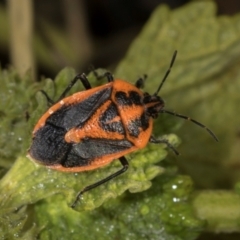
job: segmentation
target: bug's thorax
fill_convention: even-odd
[[[143,102],[144,105],[146,110],[147,115],[153,118],[157,118],[158,116],[158,115],[164,107],[165,105],[164,100],[159,96],[155,95],[151,95],[147,93],[144,93]]]
[[[118,80],[114,80],[113,85],[111,99],[114,104],[117,108],[121,121],[124,127],[125,133],[125,138],[129,140],[132,143],[138,148],[142,148],[146,146],[150,137],[152,130],[153,122],[150,116],[146,113],[146,109],[143,103],[144,95],[141,90],[125,81],[117,79]]]

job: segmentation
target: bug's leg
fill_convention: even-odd
[[[86,90],[91,89],[91,86],[85,74],[83,73],[81,74],[79,74],[74,77],[74,78],[63,92],[60,96],[58,100],[55,102],[57,102],[64,98],[66,95],[68,93],[78,80],[80,80],[81,81],[83,85]]]
[[[85,88],[86,89],[91,89],[91,86],[85,74],[83,73],[81,74],[79,74],[74,77],[74,78],[63,92],[60,96],[56,102],[53,101],[44,90],[40,90],[44,96],[45,96],[48,102],[48,105],[51,106],[55,103],[59,101],[65,97],[65,96],[71,89],[78,80],[80,80]]]
[[[140,78],[136,81],[135,86],[140,89],[144,87],[144,83],[147,78],[147,75],[145,74],[144,73],[143,77]]]
[[[101,76],[97,71],[94,65],[93,64],[89,64],[91,65],[88,67],[88,74],[93,73],[93,74],[97,80],[100,80],[104,77],[102,73]]]
[[[98,73],[93,65],[90,65],[89,69],[89,73],[92,72],[97,80],[101,80],[105,77],[104,74],[100,74]]]
[[[114,77],[113,76],[110,72],[107,72],[103,75],[106,77],[107,77],[108,82],[113,82],[114,81]]]
[[[124,157],[120,157],[119,159],[123,167],[118,171],[107,177],[97,182],[86,187],[81,191],[78,194],[74,202],[71,206],[73,208],[75,208],[76,205],[79,200],[83,194],[84,193],[103,184],[116,177],[123,173],[128,169],[129,165],[129,164],[125,157],[123,156]]]
[[[155,139],[152,135],[149,140],[150,143],[159,144],[159,143],[163,143],[167,145],[176,155],[179,155],[179,153],[174,147],[172,144],[170,144],[168,140],[163,138],[159,139]]]
[[[99,75],[98,72],[93,68],[95,67],[92,67],[92,71],[97,80],[100,80],[106,77],[108,81],[109,82],[113,82],[114,78],[112,74],[110,72],[106,72],[103,74]]]
[[[51,106],[55,103],[54,102],[48,95],[44,90],[40,90],[40,91],[46,98],[49,106]]]

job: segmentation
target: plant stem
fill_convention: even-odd
[[[30,70],[33,78],[35,77],[35,66],[34,61],[32,44],[33,32],[33,17],[32,4],[33,4],[31,0],[19,0],[17,1],[13,0],[9,0],[8,3],[9,16],[10,26],[10,47],[11,59],[13,66],[17,69],[18,73],[22,76],[28,71]]]

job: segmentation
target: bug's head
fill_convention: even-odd
[[[144,94],[143,102],[146,108],[146,111],[147,115],[152,117],[153,118],[157,118],[159,113],[163,109],[165,104],[163,99],[160,96],[156,95],[151,95],[147,93]]]
[[[163,99],[159,96],[158,95],[160,91],[170,72],[176,58],[177,52],[178,51],[175,51],[172,58],[169,68],[165,74],[165,75],[160,84],[156,92],[152,95],[151,95],[147,93],[144,94],[144,104],[146,108],[146,111],[149,116],[153,118],[157,118],[159,113],[167,113],[174,116],[179,117],[192,122],[201,127],[207,130],[210,135],[217,141],[218,141],[218,138],[216,136],[211,130],[201,123],[191,118],[184,115],[169,111],[165,109],[164,108],[165,104]]]

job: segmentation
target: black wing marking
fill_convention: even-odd
[[[106,111],[101,114],[99,118],[99,123],[102,128],[106,131],[111,132],[117,132],[121,134],[125,134],[125,130],[123,125],[121,121],[122,120],[117,121],[113,121],[114,118],[118,116],[120,117],[118,112],[117,108],[114,103],[111,103],[106,110]]]
[[[128,93],[121,91],[117,91],[115,95],[116,102],[121,106],[125,106],[140,105],[141,107],[142,103],[142,99],[138,92],[134,91],[129,91]]]
[[[48,124],[38,130],[34,136],[34,138],[31,146],[29,150],[29,153],[32,158],[43,163],[47,165],[51,165],[55,164],[60,163],[61,159],[65,157],[66,153],[71,148],[71,144],[70,144],[66,142],[65,143],[64,136],[66,132],[63,128],[58,128],[49,124]]]
[[[98,139],[86,138],[81,141],[81,142],[76,144],[72,144],[71,150],[67,154],[64,159],[62,159],[61,165],[67,168],[76,167],[86,166],[91,164],[92,160],[106,155],[120,152],[124,150],[126,150],[132,147],[133,145],[132,143],[126,140],[118,140]]]
[[[139,130],[146,131],[144,130],[148,129],[149,125],[149,116],[144,112],[141,116],[140,118],[137,118],[133,120],[129,121],[129,123],[127,125],[127,129],[130,135],[136,138],[138,137],[141,131]]]
[[[86,99],[82,101],[75,104],[68,105],[64,105],[55,112],[47,119],[46,124],[49,124],[57,126],[65,129],[68,130],[72,128],[77,127],[81,128],[81,127],[94,113],[105,101],[109,99],[111,94],[112,88],[105,88],[95,93]]]

